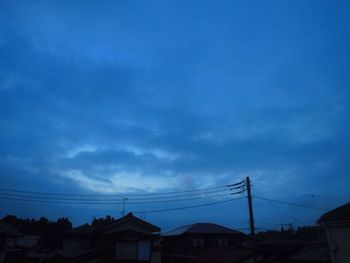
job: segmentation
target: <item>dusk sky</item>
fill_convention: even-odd
[[[164,0],[84,1],[14,1],[0,1],[0,188],[18,190],[75,194],[137,194],[179,191],[217,187],[241,181],[247,176],[251,178],[253,195],[272,199],[325,208],[334,208],[350,200],[350,1],[299,0],[249,1]],[[16,194],[0,190],[0,218],[10,213],[24,218],[45,216],[51,219],[66,216],[76,225],[110,214],[115,217],[121,216],[122,205],[86,205],[16,201]],[[212,222],[239,229],[248,227],[248,212],[246,199],[206,207],[158,213],[136,214],[166,230],[194,222]],[[313,224],[324,211],[253,199],[257,228],[280,228],[279,224],[292,223],[296,225]],[[226,200],[226,196],[199,200],[138,205],[126,204],[126,211],[141,211],[197,205]]]

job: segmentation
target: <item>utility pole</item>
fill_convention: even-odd
[[[246,183],[248,199],[249,212],[250,222],[250,230],[252,246],[253,258],[253,262],[255,263],[257,262],[256,255],[256,248],[255,235],[254,218],[252,202],[251,189],[250,178],[248,177],[246,177]]]

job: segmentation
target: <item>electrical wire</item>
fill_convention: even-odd
[[[273,203],[270,199],[265,198],[261,197],[262,198],[264,198],[261,200],[267,201],[271,207],[275,208],[277,210],[284,215],[290,219],[294,221],[298,224],[303,225],[305,225],[302,221],[296,218],[283,210],[274,204]],[[262,195],[260,191],[256,189],[254,190],[257,192],[261,195]],[[255,198],[258,198],[259,200],[259,197],[256,197],[255,195]],[[254,195],[253,197],[254,198]]]
[[[26,194],[25,195],[21,194],[7,193],[1,193],[0,191],[0,196],[4,196],[8,197],[9,196],[19,198],[31,198],[36,199],[53,200],[74,201],[92,201],[96,202],[105,201],[113,201],[117,202],[122,200],[126,198],[127,197],[115,199],[106,198],[106,197],[100,198],[102,197],[96,197],[92,199],[86,198],[76,198],[58,197],[30,195]],[[209,194],[220,193],[227,192],[227,194],[230,194],[229,189],[223,189],[225,190],[208,191],[200,193],[195,193],[179,195],[168,196],[160,197],[156,197],[134,198],[127,198],[127,200],[132,201],[156,200],[168,199],[181,198],[192,196],[201,196]]]
[[[0,195],[0,199],[17,201],[32,202],[44,203],[63,204],[81,204],[86,205],[84,204],[90,205],[94,204],[95,205],[113,205],[128,204],[126,205],[135,204],[147,204],[176,202],[185,201],[195,200],[206,199],[222,197],[226,196],[227,197],[230,195],[226,193],[226,194],[213,195],[207,196],[198,197],[182,199],[163,200],[151,201],[126,202],[113,202],[97,201],[98,200],[88,202],[88,201],[83,202],[82,203],[80,199],[79,202],[75,202],[78,200],[72,200],[66,201],[68,200],[54,199],[49,199],[38,197],[27,197],[23,198],[17,197],[13,197],[1,196],[1,193]],[[242,192],[238,192],[236,193],[230,193],[233,194],[239,194]]]
[[[281,209],[270,201],[269,200],[265,200],[268,201],[269,205],[276,209],[277,210],[281,213],[283,214],[290,219],[294,221],[298,224],[303,225],[305,225],[303,221],[302,223],[302,221],[298,219],[293,216],[292,216],[288,213]]]
[[[125,194],[79,194],[67,193],[45,192],[21,190],[20,190],[8,188],[0,188],[0,191],[11,192],[42,195],[57,196],[74,196],[87,197],[91,196],[98,197],[123,197],[121,198],[128,196],[154,196],[174,194],[183,193],[199,192],[201,191],[217,189],[225,188],[237,185],[235,184],[228,184],[230,185],[225,185],[214,187],[203,188],[199,189],[195,189],[179,191],[153,193]],[[244,181],[237,183],[238,184],[242,183]]]
[[[317,207],[308,205],[301,204],[285,201],[276,200],[262,197],[263,196],[253,196],[253,198],[264,200],[266,201],[280,203],[289,205],[294,206],[306,208],[313,209],[321,210],[325,211],[329,211],[329,209],[321,207]]]
[[[172,208],[166,209],[142,211],[135,211],[132,213],[142,213],[146,214],[151,213],[165,212],[170,211],[175,211],[179,210],[190,209],[195,208],[208,206],[225,203],[234,201],[242,199],[246,197],[239,197],[239,198],[224,200],[225,201],[221,201],[210,203],[203,204],[201,205],[197,205],[182,207]]]

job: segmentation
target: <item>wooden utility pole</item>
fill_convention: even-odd
[[[250,178],[248,177],[246,177],[246,183],[248,199],[249,212],[250,222],[250,230],[252,246],[253,258],[253,262],[255,263],[257,262],[256,257],[256,248],[255,235],[254,218],[252,202],[251,189]]]

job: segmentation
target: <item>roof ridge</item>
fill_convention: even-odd
[[[113,220],[103,225],[99,226],[99,229],[103,231],[103,230],[107,228],[111,225],[117,224],[124,221],[125,220],[135,220],[139,222],[140,223],[152,228],[156,229],[158,233],[160,230],[161,229],[157,226],[151,223],[140,218],[135,216],[133,213],[129,212],[128,214],[124,216]]]
[[[237,234],[242,233],[238,231],[229,227],[214,223],[192,223],[194,224],[184,225],[179,227],[171,230],[164,233],[163,236],[171,236],[187,234],[199,233],[208,234],[218,233],[219,234]]]

